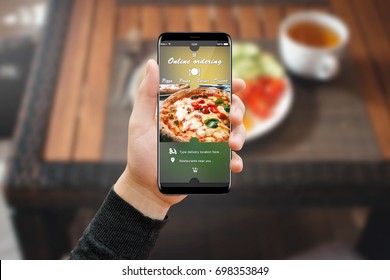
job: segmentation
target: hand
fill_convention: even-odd
[[[182,195],[172,196],[165,195],[160,192],[157,185],[157,138],[156,134],[157,128],[156,110],[157,102],[157,95],[159,87],[159,73],[157,63],[153,60],[149,60],[147,64],[146,75],[140,86],[135,102],[132,114],[129,121],[128,136],[128,143],[127,166],[114,187],[115,192],[134,207],[146,216],[155,219],[163,219],[171,206],[183,200],[186,196]],[[241,149],[245,140],[245,128],[242,123],[245,108],[241,100],[233,94],[230,118],[233,127],[229,141],[229,145],[232,150],[237,151]],[[242,160],[234,151],[230,165],[231,170],[236,173],[241,172],[243,165]],[[246,88],[243,80],[239,79],[233,79],[232,88],[234,94]]]

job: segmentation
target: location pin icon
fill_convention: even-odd
[[[174,157],[171,157],[171,161],[172,163],[176,160],[175,159]]]

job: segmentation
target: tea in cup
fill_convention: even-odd
[[[330,79],[338,73],[339,69],[341,55],[345,47],[349,37],[349,33],[345,24],[339,19],[329,14],[321,12],[299,12],[288,17],[282,22],[279,32],[279,49],[282,60],[287,68],[292,72],[303,77],[324,80]]]

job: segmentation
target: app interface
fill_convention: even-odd
[[[230,41],[161,41],[159,58],[160,76],[159,101],[159,145],[160,183],[187,183],[191,182],[208,183],[228,183],[230,179],[230,150],[228,143],[231,128],[229,117],[231,105],[231,76]]]

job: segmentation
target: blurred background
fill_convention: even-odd
[[[247,107],[245,122],[249,140],[241,152],[245,165],[244,173],[233,176],[233,188],[230,194],[223,196],[191,196],[170,211],[170,221],[162,232],[151,258],[156,259],[389,259],[390,252],[390,100],[390,21],[387,15],[390,5],[388,0],[311,0],[216,1],[44,0],[0,1],[0,186],[0,259],[65,259],[125,166],[127,138],[127,125],[137,87],[143,76],[145,61],[156,56],[156,40],[161,32],[220,31],[230,34],[233,40],[233,73],[247,81],[248,87],[241,96]],[[337,17],[345,23],[350,35],[343,46],[341,35],[329,25],[301,30],[301,35],[320,42],[322,48],[333,55],[331,48],[340,49],[335,57],[341,68],[333,78],[305,77],[287,65],[280,52],[280,24],[289,16],[312,11]],[[336,36],[335,42],[327,44],[329,32]],[[306,64],[304,58],[295,65]]]

